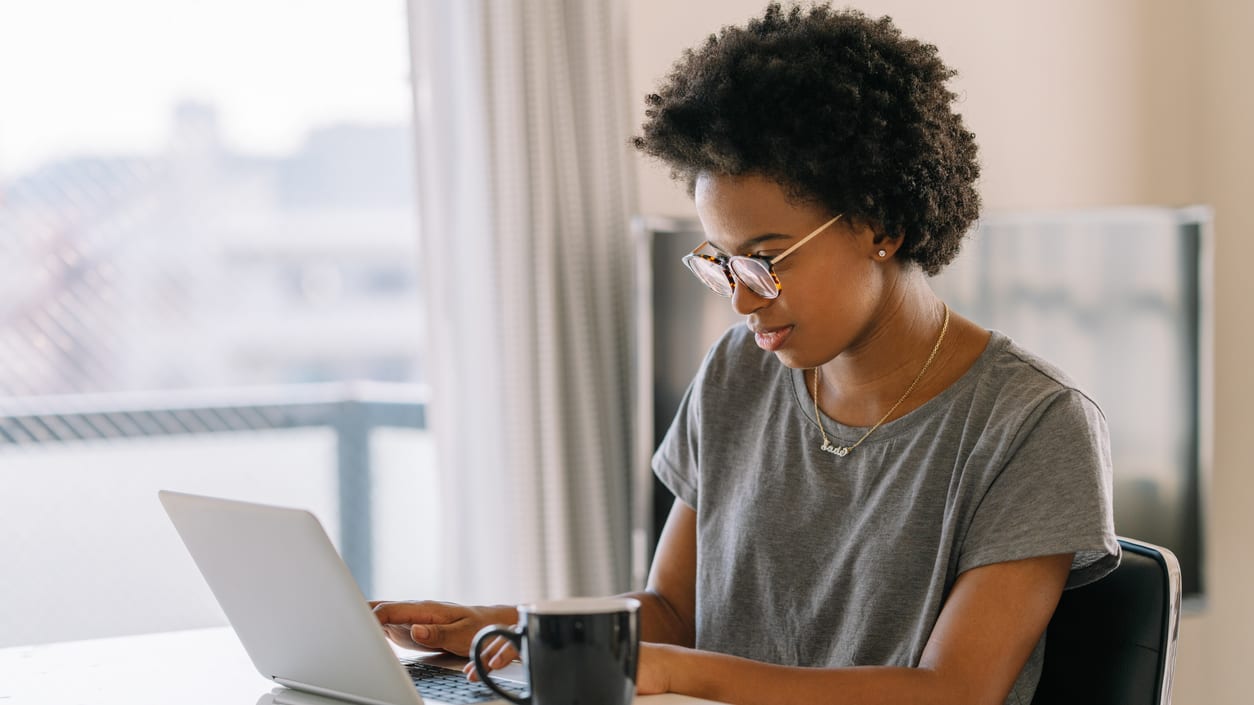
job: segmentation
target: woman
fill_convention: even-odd
[[[978,212],[976,148],[945,85],[952,74],[931,46],[903,37],[890,22],[823,7],[785,10],[774,4],[744,28],[727,28],[681,59],[649,104],[639,149],[666,162],[689,189],[708,239],[684,263],[746,319],[711,349],[652,465],[677,498],[658,546],[641,609],[642,645],[638,685],[641,693],[671,691],[734,703],[1030,703],[1040,671],[1044,630],[1063,589],[1099,579],[1119,562],[1110,506],[1110,466],[1105,423],[1096,405],[1057,370],[1005,338],[951,312],[926,281],[952,259]],[[512,608],[471,608],[429,603],[384,603],[376,611],[396,642],[465,653],[480,626],[517,619]],[[495,666],[513,656],[503,649]]]

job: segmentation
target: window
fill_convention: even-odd
[[[408,547],[399,544],[408,511],[422,511],[428,527],[435,511],[430,443],[421,427],[422,342],[405,6],[402,1],[361,4],[344,0],[193,3],[186,0],[53,0],[0,7],[0,268],[0,528],[9,539],[0,545],[0,563],[19,568],[0,587],[0,646],[219,624],[221,616],[161,511],[154,492],[164,487],[309,507],[321,516],[334,540],[368,540],[363,583],[382,594],[430,594],[437,586],[408,575]],[[390,428],[364,435],[366,466],[345,467],[339,409],[369,402],[384,383]],[[117,609],[63,613],[82,598],[83,585],[97,586],[93,602]],[[359,482],[367,503],[354,508],[341,503],[344,482]],[[40,605],[58,605],[59,617],[39,612]],[[394,411],[400,398],[418,413]]]

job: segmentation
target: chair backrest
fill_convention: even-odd
[[[1169,705],[1179,621],[1181,594],[1180,572],[1177,560],[1168,549],[1120,537],[1123,556],[1119,568],[1099,581],[1064,592],[1048,626],[1043,671],[1032,705]]]

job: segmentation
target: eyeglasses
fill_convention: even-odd
[[[772,258],[756,255],[740,255],[728,256],[699,254],[700,250],[710,244],[707,240],[682,259],[687,268],[703,283],[718,295],[731,298],[738,280],[757,296],[768,299],[777,298],[782,290],[779,280],[772,267],[840,219],[842,215],[837,215],[806,236],[782,253]]]

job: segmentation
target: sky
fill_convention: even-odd
[[[168,139],[174,105],[191,100],[216,106],[225,141],[241,151],[277,154],[295,149],[311,126],[344,121],[371,123],[407,121],[411,111],[404,0],[108,0],[3,0],[0,4],[0,182],[49,160],[75,154],[130,154],[159,152]]]

